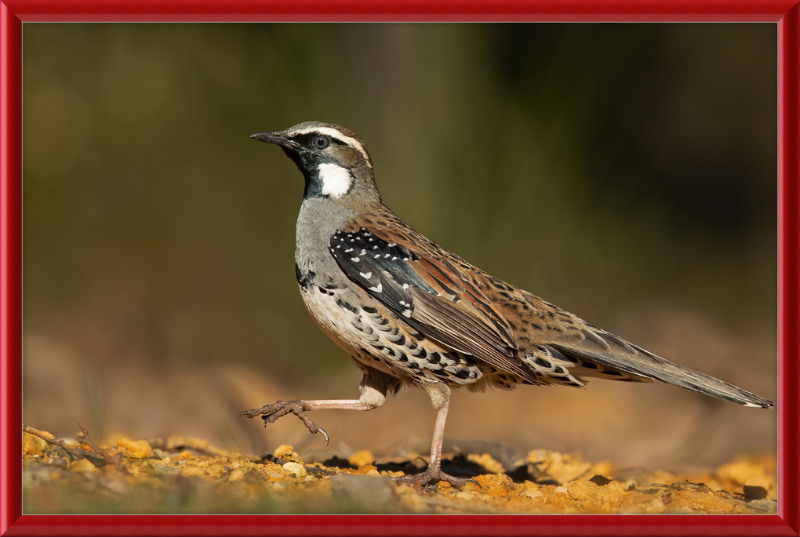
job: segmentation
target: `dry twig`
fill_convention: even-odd
[[[122,453],[120,452],[113,453],[109,450],[100,446],[94,442],[85,426],[79,422],[78,425],[81,431],[77,437],[79,441],[88,445],[97,453],[102,457],[106,464],[111,464],[119,471],[124,474],[130,474],[122,462]]]

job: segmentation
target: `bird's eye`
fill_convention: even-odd
[[[314,138],[313,143],[314,146],[319,149],[323,149],[329,145],[329,139],[325,136],[321,135]]]

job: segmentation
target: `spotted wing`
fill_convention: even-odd
[[[454,349],[474,356],[502,370],[512,372],[535,383],[536,376],[516,355],[516,345],[508,323],[480,290],[459,272],[453,264],[444,257],[438,257],[406,243],[401,245],[376,234],[365,226],[337,231],[330,239],[330,251],[340,268],[356,283],[422,333]]]

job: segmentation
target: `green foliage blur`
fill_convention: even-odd
[[[678,305],[734,326],[763,325],[774,330],[776,310],[777,28],[770,24],[24,24],[24,323],[26,334],[41,334],[66,346],[92,367],[112,368],[119,364],[191,368],[242,363],[289,383],[324,383],[353,365],[310,321],[298,295],[293,268],[294,223],[303,192],[302,176],[279,149],[249,139],[250,134],[312,120],[338,123],[356,131],[368,143],[384,202],[421,232],[492,274],[527,289],[612,332],[620,330],[604,321],[642,304]]]

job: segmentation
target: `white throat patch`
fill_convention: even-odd
[[[347,193],[351,186],[353,179],[348,170],[335,164],[326,163],[319,166],[319,177],[322,183],[322,187],[321,194],[328,195],[336,199]]]

